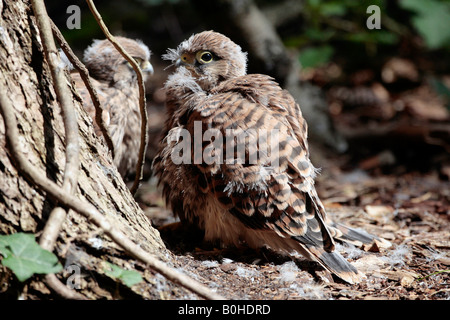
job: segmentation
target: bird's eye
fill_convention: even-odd
[[[197,60],[201,63],[205,64],[209,63],[213,61],[213,54],[211,52],[207,51],[201,51],[197,53]]]
[[[184,55],[181,55],[181,60],[184,62],[188,62],[189,58],[190,57],[186,54],[182,54]]]

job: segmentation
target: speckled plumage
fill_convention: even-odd
[[[351,283],[358,282],[362,275],[335,250],[335,239],[370,242],[372,237],[349,228],[332,224],[329,220],[314,187],[316,170],[310,162],[307,140],[307,125],[299,106],[288,92],[284,90],[269,76],[257,74],[246,74],[246,56],[239,46],[223,35],[209,30],[192,36],[175,50],[169,50],[165,58],[172,60],[178,69],[168,78],[166,85],[168,118],[164,138],[153,164],[156,175],[159,179],[168,204],[183,223],[192,223],[205,230],[205,240],[219,240],[225,245],[238,245],[245,243],[254,249],[265,246],[287,253],[297,252],[321,264],[324,268]],[[270,142],[278,143],[278,161],[250,161],[252,156],[266,146],[256,136],[248,135],[249,144],[243,156],[245,162],[238,161],[196,162],[178,164],[173,161],[173,156],[187,131],[194,138],[196,121],[200,121],[202,130],[215,130],[225,137],[228,130],[241,130],[245,132],[278,132]],[[213,141],[200,141],[201,154],[210,151]],[[206,50],[215,58],[206,64],[198,60]],[[198,157],[195,146],[196,141],[192,140],[191,158]],[[223,143],[222,160],[231,145]],[[242,156],[233,148],[234,157]]]
[[[137,75],[130,65],[108,40],[94,40],[93,44],[85,50],[83,60],[88,70],[93,85],[97,92],[103,111],[102,115],[114,145],[115,152],[114,163],[121,174],[125,179],[128,174],[133,172],[137,163],[140,143],[140,127],[139,92],[137,82]],[[122,37],[115,37],[119,43],[140,65],[144,74],[153,73],[153,68],[149,61],[151,53],[147,46],[139,40],[134,40]],[[99,136],[103,136],[95,121],[95,109],[89,93],[77,71],[71,73],[77,90],[83,100],[83,106],[92,118],[96,132]]]

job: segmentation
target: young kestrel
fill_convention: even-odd
[[[97,92],[103,110],[102,115],[114,145],[115,153],[114,162],[123,178],[134,171],[138,158],[140,143],[140,128],[139,93],[136,73],[128,62],[112,44],[109,40],[94,40],[93,44],[85,50],[83,59],[90,76],[93,85]],[[149,61],[151,52],[143,42],[123,37],[115,37],[119,44],[138,62],[145,77],[153,72],[153,68]],[[95,109],[87,89],[78,72],[72,72],[71,76],[75,83],[76,88],[83,100],[83,106],[93,119],[95,129],[98,135],[102,136],[101,132],[95,121]]]
[[[176,50],[170,49],[163,58],[171,60],[177,69],[167,80],[166,85],[168,119],[166,124],[165,135],[153,164],[155,173],[163,187],[164,196],[174,213],[180,217],[181,222],[194,224],[205,231],[205,240],[218,240],[225,245],[239,245],[244,243],[253,248],[269,247],[288,254],[296,252],[318,263],[325,269],[350,283],[358,282],[363,275],[335,250],[335,239],[364,242],[371,242],[372,236],[343,226],[339,226],[330,222],[314,187],[315,169],[310,161],[307,140],[307,125],[299,107],[290,94],[284,90],[269,76],[258,74],[246,74],[247,58],[239,46],[220,33],[207,31],[192,36],[180,44]]]

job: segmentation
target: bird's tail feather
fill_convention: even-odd
[[[357,283],[361,281],[366,276],[359,271],[352,265],[339,253],[335,251],[328,252],[320,248],[315,247],[311,247],[306,249],[311,255],[315,257],[314,261],[315,260],[327,270],[341,279],[351,284]]]
[[[390,242],[386,240],[370,234],[363,230],[351,228],[347,226],[337,223],[332,223],[329,227],[330,232],[335,240],[341,241],[345,242],[350,243],[358,247],[362,246],[364,244],[371,244],[375,240],[384,247],[387,248],[391,246]]]

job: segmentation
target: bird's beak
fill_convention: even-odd
[[[148,73],[152,75],[154,74],[154,70],[152,64],[147,60],[142,63],[141,68],[142,72],[144,72]]]

